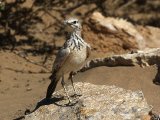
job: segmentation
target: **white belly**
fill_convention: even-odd
[[[86,47],[84,47],[84,48],[80,50],[76,50],[76,49],[72,51],[71,52],[69,56],[69,58],[67,58],[67,59],[63,65],[59,72],[61,75],[72,71],[76,71],[81,68],[84,64],[87,56]]]

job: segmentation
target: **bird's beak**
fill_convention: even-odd
[[[67,21],[64,21],[64,25],[73,25]]]
[[[67,21],[64,21],[64,25],[67,25]]]

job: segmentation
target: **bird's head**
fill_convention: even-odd
[[[79,20],[75,18],[68,18],[70,19],[66,19],[64,22],[64,23],[68,29],[67,30],[68,32],[72,32],[76,30],[81,30],[81,24]]]

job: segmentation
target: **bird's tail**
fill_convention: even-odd
[[[48,87],[47,91],[46,98],[51,98],[53,92],[54,92],[58,82],[58,79],[57,79],[55,74],[53,74],[50,76],[51,82]]]

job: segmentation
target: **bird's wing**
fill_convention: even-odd
[[[65,61],[66,61],[70,54],[70,49],[68,48],[61,48],[58,53],[54,62],[52,70],[53,73],[57,72],[63,65]]]
[[[90,57],[91,53],[91,48],[89,44],[86,45],[87,49],[86,47],[87,51],[86,49],[87,55],[86,59]]]

